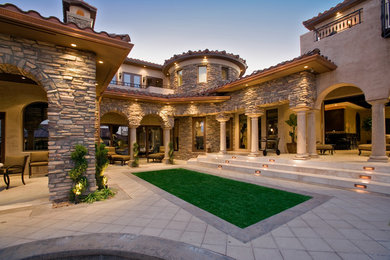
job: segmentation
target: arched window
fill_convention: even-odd
[[[36,102],[38,103],[33,103],[25,107],[23,115],[23,124],[24,146],[24,151],[44,150],[48,150],[48,139],[49,135],[48,130],[48,121],[47,112],[48,104],[44,102]]]

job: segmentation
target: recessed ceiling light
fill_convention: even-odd
[[[143,67],[146,68],[145,64]]]
[[[71,43],[72,48],[73,47],[77,47],[77,45],[73,43]]]
[[[310,68],[307,66],[308,65],[304,66],[304,69]]]
[[[24,80],[27,78],[23,76],[21,78]]]
[[[95,86],[98,86],[98,83],[95,83]]]
[[[101,60],[99,60],[98,63],[102,64],[105,63]]]

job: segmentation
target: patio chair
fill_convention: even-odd
[[[20,156],[6,156],[5,160],[4,165],[0,170],[0,174],[2,174],[4,179],[5,184],[7,185],[6,189],[8,189],[10,185],[10,180],[9,175],[14,174],[21,174],[22,183],[25,185],[24,178],[24,173],[29,155],[22,155]]]
[[[49,156],[49,152],[47,151],[42,151],[40,152],[34,152],[30,153],[29,172],[29,179],[32,175],[32,169],[33,167],[46,166],[48,165]]]

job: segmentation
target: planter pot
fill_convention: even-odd
[[[297,144],[295,143],[287,143],[287,149],[288,153],[292,154],[296,154],[297,152]]]

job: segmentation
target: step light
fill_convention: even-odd
[[[222,169],[222,165],[218,165],[218,169]]]
[[[225,160],[225,163],[228,164],[230,163],[229,160]]]
[[[262,167],[264,168],[268,168],[268,165],[267,164],[263,164]]]
[[[367,180],[371,180],[372,177],[367,175],[360,175],[359,178],[362,179]]]
[[[236,159],[236,156],[232,156],[232,159]]]
[[[273,159],[269,159],[269,162],[275,162],[275,160]]]
[[[363,169],[367,171],[374,171],[375,169],[375,167],[364,166]]]
[[[364,189],[368,188],[367,187],[367,186],[362,184],[355,184],[354,187]]]
[[[260,170],[256,170],[254,174],[256,176],[260,176],[261,172]]]

